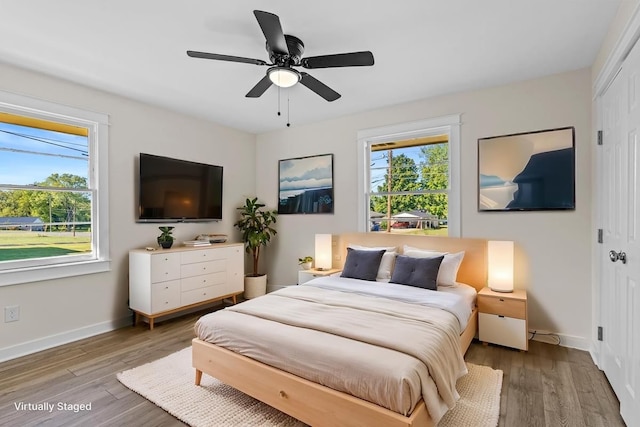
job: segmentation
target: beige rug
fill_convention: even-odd
[[[194,427],[274,426],[299,427],[306,425],[291,417],[224,384],[204,373],[200,387],[194,385],[194,371],[191,365],[191,346],[159,360],[117,374],[117,379],[127,387],[151,401],[182,421]],[[457,386],[461,397],[454,409],[450,410],[440,422],[438,427],[457,427],[461,426],[488,427],[495,427],[498,422],[503,371],[468,363],[469,374],[459,380]]]

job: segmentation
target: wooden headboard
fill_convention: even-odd
[[[405,244],[413,247],[451,253],[465,251],[464,257],[458,272],[457,281],[473,286],[479,291],[487,285],[487,241],[483,239],[472,239],[410,235],[391,233],[346,233],[333,236],[333,268],[342,268],[346,257],[347,245],[352,244],[367,246],[396,246],[401,254]]]

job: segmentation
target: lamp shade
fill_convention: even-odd
[[[332,234],[315,234],[315,268],[319,270],[326,270],[331,269],[332,265]]]
[[[510,241],[488,241],[488,285],[491,290],[498,292],[513,292],[513,274],[514,252],[514,242]]]

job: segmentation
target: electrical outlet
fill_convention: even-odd
[[[7,306],[4,308],[5,314],[5,323],[18,321],[20,318],[20,306]]]

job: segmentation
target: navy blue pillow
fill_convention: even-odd
[[[358,250],[350,248],[347,248],[347,255],[341,276],[341,277],[358,279],[370,281],[374,281],[376,280],[379,267],[382,257],[386,250]]]
[[[417,258],[399,255],[396,260],[390,283],[394,283],[422,288],[432,290],[437,290],[437,280],[438,272],[444,256],[429,258]]]

